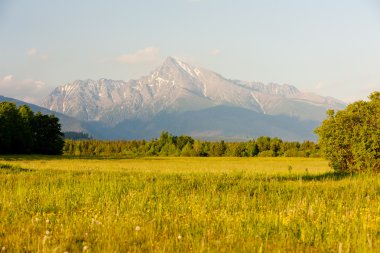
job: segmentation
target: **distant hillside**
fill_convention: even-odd
[[[318,121],[305,121],[285,116],[272,116],[262,114],[245,109],[234,107],[219,106],[196,111],[192,111],[180,113],[165,113],[159,114],[148,120],[127,120],[108,130],[105,135],[111,135],[116,139],[128,136],[132,139],[152,138],[158,136],[162,130],[166,130],[175,135],[179,135],[183,134],[192,136],[197,139],[214,140],[218,140],[223,139],[228,141],[239,140],[246,140],[262,136],[278,137],[279,136],[285,140],[316,140],[313,130],[320,124]]]
[[[89,132],[83,127],[83,123],[81,121],[58,112],[52,111],[34,104],[29,103],[19,100],[13,98],[5,97],[0,95],[0,102],[7,101],[16,103],[17,106],[23,105],[27,105],[35,112],[40,112],[44,114],[49,114],[47,115],[53,114],[60,119],[60,122],[62,126],[62,131],[86,132]]]

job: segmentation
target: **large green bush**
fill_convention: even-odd
[[[336,113],[330,109],[328,112],[328,117],[316,131],[319,136],[319,143],[323,156],[330,161],[331,166],[335,171],[347,172],[380,171],[380,92],[374,92],[369,97],[370,101],[359,101],[348,105],[346,109]]]

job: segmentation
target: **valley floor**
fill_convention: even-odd
[[[12,252],[156,252],[350,252],[380,252],[380,175],[342,175],[332,173],[325,160],[310,158],[160,158],[122,159],[71,159],[63,157],[8,156],[0,158],[0,250]]]

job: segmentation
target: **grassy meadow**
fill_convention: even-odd
[[[339,175],[332,173],[325,160],[310,158],[152,158],[130,159],[82,159],[62,157],[8,156],[0,158],[0,252],[222,252],[380,252],[380,175]]]

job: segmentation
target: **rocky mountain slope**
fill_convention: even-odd
[[[79,120],[101,122],[107,126],[110,133],[115,132],[114,136],[127,137],[123,135],[119,135],[115,129],[120,131],[120,126],[131,126],[137,122],[153,123],[153,127],[161,125],[162,115],[180,118],[184,115],[195,117],[194,113],[209,112],[216,108],[226,108],[230,107],[235,109],[229,111],[243,110],[245,115],[251,111],[251,115],[281,116],[286,116],[290,119],[297,122],[308,121],[319,122],[323,120],[327,109],[344,109],[344,103],[332,98],[328,98],[313,94],[300,92],[295,86],[285,84],[281,85],[273,83],[267,84],[227,79],[216,73],[205,69],[193,66],[173,57],[168,57],[163,64],[148,75],[136,80],[120,81],[106,79],[94,80],[79,80],[57,87],[41,104],[50,110],[66,114]],[[235,125],[246,124],[251,124],[235,117]],[[219,121],[219,129],[228,123]],[[240,132],[236,129],[238,135],[242,136],[249,133]],[[214,132],[215,127],[208,131]],[[221,136],[224,131],[219,130]],[[254,133],[250,130],[249,135]],[[233,130],[227,132],[232,134]]]
[[[116,81],[107,79],[93,80],[80,80],[58,87],[41,104],[48,109],[66,114],[81,120],[90,120],[101,121],[110,125],[114,125],[128,119],[146,119],[163,112],[177,112],[194,111],[222,105],[238,107],[269,115],[288,115],[296,118],[321,121],[324,117],[327,108],[339,109],[343,108],[344,104],[337,100],[300,92],[296,87],[290,85],[266,84],[234,80],[229,80],[214,72],[190,65],[169,56],[164,63],[150,74],[137,80],[123,81]]]

